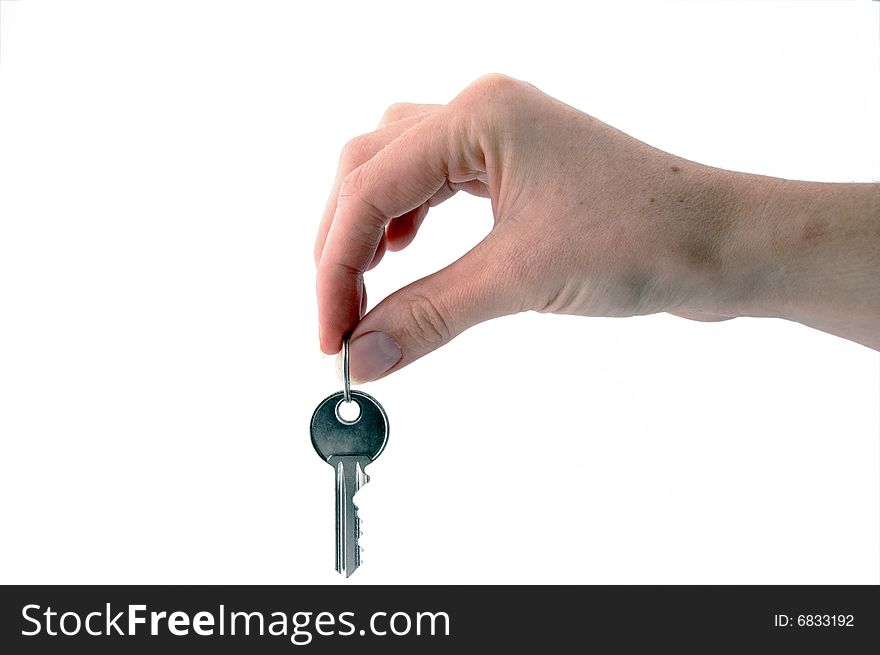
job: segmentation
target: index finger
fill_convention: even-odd
[[[331,355],[341,350],[343,336],[353,330],[359,319],[360,300],[363,293],[363,274],[368,268],[388,222],[426,203],[447,181],[451,162],[456,162],[453,168],[458,168],[465,149],[458,143],[461,132],[454,127],[441,111],[407,130],[369,160],[352,171],[341,184],[336,212],[327,235],[317,275],[317,289],[321,350]]]

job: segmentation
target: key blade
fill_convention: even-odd
[[[369,481],[369,477],[364,471],[365,466],[371,461],[367,458],[346,456],[336,458],[335,466],[336,476],[336,570],[347,578],[351,576],[361,563],[361,550],[357,539],[361,533],[361,523],[353,497],[361,487]]]

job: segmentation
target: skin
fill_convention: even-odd
[[[784,317],[880,350],[880,185],[791,181],[712,168],[655,149],[547,95],[526,83],[497,74],[478,79],[447,105],[395,104],[388,109],[376,131],[352,139],[343,150],[337,176],[319,229],[315,249],[321,350],[328,354],[339,353],[344,335],[351,334],[351,377],[360,382],[382,377],[441,347],[470,326],[500,316],[528,310],[589,316],[628,316],[667,312],[695,320],[724,320],[740,316]],[[458,261],[397,291],[367,313],[363,273],[378,264],[386,250],[400,250],[412,242],[429,209],[461,190],[490,199],[495,224],[489,235]]]

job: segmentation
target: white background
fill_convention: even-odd
[[[479,75],[495,70],[519,77],[655,146],[707,164],[804,180],[880,180],[880,14],[878,2],[585,4],[569,2],[146,2],[2,1],[0,104],[0,583],[334,583],[332,470],[312,452],[307,424],[317,402],[340,387],[332,358],[318,354],[312,244],[341,146],[348,138],[371,129],[392,101],[446,102]],[[611,320],[524,314],[481,325],[391,378],[363,388],[383,402],[391,418],[391,441],[359,498],[365,523],[365,563],[350,583],[543,582],[620,583],[877,583],[880,579],[880,379],[877,352],[793,323],[743,319],[708,326],[667,316]],[[467,251],[492,225],[488,201],[458,196],[432,213],[414,244],[367,275],[371,303]]]

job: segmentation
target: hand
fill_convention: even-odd
[[[790,203],[778,202],[777,225],[766,219],[779,180],[715,169],[664,153],[542,93],[529,84],[493,74],[476,81],[447,105],[395,104],[387,111],[377,130],[349,141],[342,154],[338,175],[320,227],[315,250],[321,350],[329,354],[339,352],[344,334],[351,333],[351,376],[359,382],[379,378],[440,347],[472,325],[499,316],[527,310],[594,316],[624,316],[668,312],[700,320],[717,320],[745,314],[774,315],[767,308],[780,301],[779,290],[795,288],[794,281],[779,277],[787,262],[773,260],[803,217]],[[413,240],[429,209],[461,190],[491,199],[495,227],[486,238],[453,264],[390,295],[364,317],[366,302],[363,273],[378,264],[386,250],[401,250]]]

